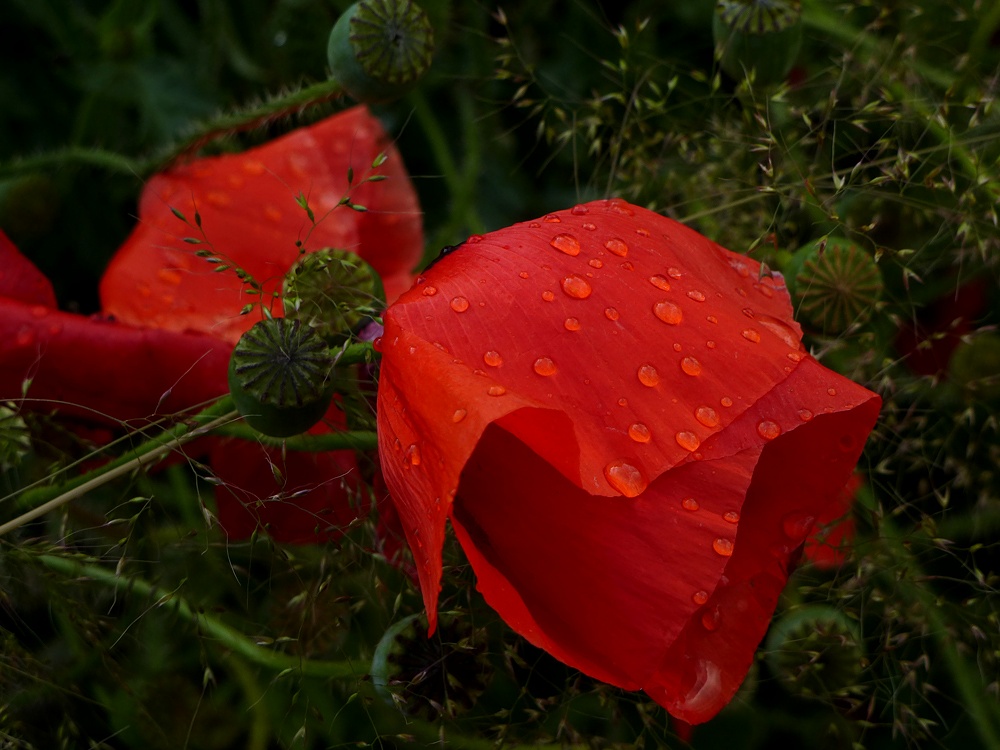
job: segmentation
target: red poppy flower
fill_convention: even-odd
[[[90,318],[57,310],[51,284],[15,246],[0,232],[0,347],[0,400],[21,399],[24,382],[29,381],[27,396],[44,407],[105,424],[171,413],[211,399],[227,392],[226,369],[231,346],[208,335],[136,328],[97,317]]]
[[[881,400],[874,394],[822,366],[804,351],[782,279],[765,275],[757,262],[730,252],[674,221],[617,200],[594,202],[469,240],[433,265],[386,313],[378,403],[380,458],[412,551],[432,629],[440,587],[441,550],[448,518],[476,573],[480,592],[514,630],[563,661],[598,679],[629,689],[643,689],[677,718],[695,724],[709,719],[732,697],[749,668],[787,578],[790,559],[847,480],[877,416]]]
[[[244,285],[233,272],[214,273],[213,266],[194,254],[201,248],[247,271],[264,286],[265,294],[280,292],[282,278],[302,251],[333,247],[356,250],[381,276],[390,300],[408,287],[423,249],[420,210],[400,156],[375,118],[364,107],[356,107],[239,154],[200,159],[153,176],[144,188],[139,205],[139,223],[109,265],[100,287],[103,309],[125,323],[173,330],[199,330],[233,343],[258,317],[238,315],[246,303],[257,299],[244,295]],[[338,204],[349,193],[351,202],[367,207],[363,213]],[[304,197],[315,217],[315,226],[298,201]],[[375,182],[362,181],[370,173],[386,178]],[[383,153],[388,159],[374,170],[372,164]],[[200,244],[185,243],[186,237],[199,240]]]

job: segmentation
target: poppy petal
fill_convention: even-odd
[[[21,399],[23,382],[29,381],[28,397],[52,402],[53,409],[105,423],[148,417],[157,414],[170,414],[217,397],[227,392],[226,372],[231,345],[202,334],[183,334],[160,330],[135,328],[112,321],[61,312],[42,305],[31,305],[0,298],[0,399]]]
[[[24,256],[4,233],[0,230],[0,297],[32,304],[55,308],[57,303],[53,287],[47,278]]]
[[[515,630],[571,665],[619,686],[645,689],[676,716],[692,723],[706,720],[732,696],[747,670],[785,580],[790,556],[848,476],[877,415],[878,397],[824,368],[805,354],[781,279],[669,219],[615,200],[595,202],[471,240],[439,261],[386,313],[378,412],[382,467],[411,544],[432,626],[439,584],[444,522],[449,515],[486,598]],[[718,630],[714,608],[723,602],[748,613],[749,624],[720,661],[711,660],[714,640],[695,637],[693,629]],[[780,467],[765,459],[779,447],[810,451],[808,479],[790,471],[788,487],[773,486]],[[761,485],[777,500],[752,523],[741,520]],[[789,547],[781,519],[797,513],[810,521],[795,545]],[[697,647],[678,660],[676,645],[689,641]]]
[[[282,277],[304,248],[314,250],[329,246],[354,249],[384,277],[387,294],[398,294],[422,253],[421,217],[415,193],[408,179],[399,154],[378,123],[365,109],[359,106],[240,154],[200,159],[153,176],[144,188],[139,207],[139,224],[113,258],[101,282],[102,308],[124,322],[178,331],[200,330],[234,343],[255,319],[238,315],[245,304],[258,298],[246,295],[244,285],[232,270],[219,273],[195,252],[202,249],[244,270],[264,286],[264,300],[281,289]],[[348,170],[354,173],[352,201],[367,207],[363,212],[337,205],[349,191]],[[360,184],[380,152],[388,155],[385,163],[375,170],[384,180]],[[304,195],[317,221],[314,226],[298,201]]]

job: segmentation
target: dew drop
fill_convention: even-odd
[[[735,511],[728,511],[723,514],[723,518],[727,523],[735,524],[739,522],[740,518],[740,514]]]
[[[829,388],[827,391],[828,395],[832,396],[836,396],[837,392],[835,388]]]
[[[803,512],[792,512],[783,516],[782,523],[782,532],[789,538],[796,542],[798,542],[806,538],[811,531],[816,517]]]
[[[649,237],[650,233],[647,229],[643,228],[637,228],[635,231],[636,234],[643,237]]]
[[[633,216],[634,212],[627,202],[619,198],[613,198],[608,200],[606,205],[609,210],[615,213],[626,216]]]
[[[542,292],[541,296],[543,300],[547,302],[551,302],[554,300],[555,296],[553,292],[548,290]]]
[[[453,412],[452,418],[452,422],[455,423],[461,422],[467,415],[467,410],[463,409],[458,409]]]
[[[665,300],[656,303],[653,307],[654,315],[663,322],[672,325],[678,325],[682,320],[683,316],[681,308],[672,302]]]
[[[691,290],[687,292],[687,296],[691,299],[698,302],[705,302],[706,298],[705,294],[700,291],[696,290]]]
[[[569,297],[576,299],[585,299],[589,297],[593,291],[590,283],[585,279],[577,275],[571,275],[564,278],[561,283],[562,289]]]
[[[413,444],[408,447],[405,457],[411,466],[418,466],[421,462],[421,453],[418,445]]]
[[[557,367],[551,358],[545,357],[540,357],[533,363],[533,368],[536,373],[541,376],[553,376],[557,371]]]
[[[589,213],[589,208],[584,205],[575,205],[571,210],[571,214],[576,215],[585,215]]]
[[[707,340],[706,343],[706,347],[709,349],[715,349],[717,345],[715,341],[713,340]]]
[[[617,310],[613,307],[609,307],[605,309],[604,313],[607,318],[612,321],[617,321],[619,318],[619,314]]]
[[[753,343],[759,343],[760,339],[760,334],[756,330],[752,328],[742,330],[741,334],[745,339]]]
[[[617,238],[611,238],[605,242],[605,248],[611,253],[617,256],[622,257],[627,256],[629,248],[625,242]]]
[[[525,271],[521,271],[520,273],[519,271],[519,277],[522,279],[528,279],[529,277],[529,273]]]
[[[733,554],[733,544],[731,540],[724,538],[718,538],[713,541],[713,550],[721,556],[728,557]]]
[[[626,497],[635,497],[641,494],[647,487],[647,481],[639,469],[623,459],[619,459],[608,464],[603,471],[610,486]]]
[[[505,387],[498,385],[490,386],[487,391],[488,395],[496,397],[504,395],[506,391]]]
[[[709,406],[699,406],[695,412],[696,419],[702,424],[707,427],[716,427],[719,423],[719,416],[715,409]]]
[[[594,231],[597,229],[596,225],[590,222],[582,223],[582,227],[586,230],[590,231]]]
[[[377,352],[383,352],[383,339],[381,336],[377,336],[372,342],[373,349]]]
[[[667,278],[659,274],[651,276],[648,280],[653,286],[663,291],[669,291],[671,287]]]
[[[633,265],[630,261],[626,261],[620,264],[621,269],[627,271],[631,271],[635,269]]]
[[[753,319],[755,316],[754,312],[751,308],[747,307],[742,309],[742,314],[747,317]]]
[[[707,318],[708,322],[712,323],[713,324],[717,324],[718,322],[717,318],[712,315],[708,315]]]
[[[621,397],[623,398],[619,398],[617,402],[620,407],[625,407],[629,404],[627,398]]]
[[[668,276],[674,279],[678,279],[682,277],[683,274],[681,270],[675,267],[670,267],[667,271]]]
[[[697,376],[701,374],[702,370],[702,366],[698,360],[690,356],[682,358],[680,365],[683,372],[690,376]]]
[[[431,285],[423,287],[422,294],[429,297],[436,295],[438,291],[437,288]]]
[[[675,342],[672,346],[673,350],[678,353],[682,351],[682,347],[680,343]]]
[[[696,511],[700,509],[700,505],[696,499],[692,497],[686,497],[681,501],[682,508],[688,511]]]
[[[486,352],[483,357],[484,362],[491,367],[498,367],[502,365],[503,361],[502,356],[497,352],[492,350]]]
[[[692,595],[692,600],[696,605],[700,606],[705,604],[708,600],[709,596],[708,592],[703,590],[699,590]]]
[[[572,317],[565,319],[564,324],[565,329],[571,331],[576,331],[580,330],[581,326],[580,321],[575,318]]]
[[[650,441],[651,437],[651,433],[648,427],[641,423],[637,422],[629,426],[628,431],[629,437],[634,441],[640,443],[646,443]]]
[[[455,296],[450,302],[450,306],[453,311],[457,313],[462,313],[468,310],[469,306],[469,300],[461,296]]]
[[[800,362],[803,358],[803,354],[797,351],[793,351],[786,354],[787,358],[794,362]]]
[[[733,401],[730,397],[726,396],[721,398],[720,401],[721,405],[727,408],[733,406]]]
[[[807,422],[811,420],[814,416],[812,412],[808,409],[803,408],[803,409],[798,410],[798,415],[803,422]]]
[[[468,237],[465,244],[477,244],[481,242],[483,238],[482,236],[477,234],[473,234]]]
[[[556,249],[570,256],[576,256],[580,254],[580,244],[575,236],[568,234],[558,234],[550,240],[550,245]]]
[[[535,221],[533,221],[528,224],[529,228],[531,228],[536,229],[541,227],[540,223]]]
[[[561,219],[557,215],[549,214],[542,218],[543,222],[550,223],[561,223]]]
[[[603,267],[603,262],[600,260],[595,258],[588,261],[588,265],[596,269],[599,269]]]
[[[653,365],[645,364],[638,368],[637,375],[640,382],[647,387],[654,387],[659,383],[660,379],[658,372]]]
[[[718,608],[713,609],[715,610],[705,611],[700,618],[702,626],[709,632],[713,632],[719,628],[720,614]]]
[[[697,435],[689,431],[681,431],[675,434],[675,439],[679,446],[689,451],[695,451],[700,445],[700,440]]]
[[[769,420],[763,420],[757,424],[757,433],[763,438],[767,440],[772,440],[778,437],[781,433],[781,427],[776,423]]]

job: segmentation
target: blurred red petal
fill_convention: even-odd
[[[264,285],[265,297],[280,290],[282,277],[300,253],[299,241],[307,251],[332,246],[354,249],[383,276],[390,299],[408,286],[409,272],[422,255],[421,217],[417,200],[399,154],[378,123],[364,108],[356,107],[242,153],[201,159],[154,176],[146,185],[139,204],[139,224],[112,260],[100,284],[103,308],[123,322],[177,331],[201,330],[233,343],[258,318],[238,315],[244,305],[255,300],[232,270],[216,273],[212,265],[194,254],[201,248],[243,269]],[[369,209],[362,213],[337,204],[349,192],[348,170],[353,168],[355,189],[350,200]],[[360,184],[381,152],[389,158],[373,172],[386,176],[386,180]],[[304,195],[317,220],[314,226],[296,199]],[[185,238],[202,240],[201,244],[186,243]]]
[[[284,451],[242,440],[219,440],[209,452],[209,461],[215,475],[223,484],[216,490],[218,519],[230,539],[245,539],[258,529],[265,530],[275,541],[291,544],[321,543],[340,536],[351,523],[368,514],[368,503],[359,490],[358,468],[354,454],[349,451]]]
[[[413,551],[430,620],[434,623],[445,521],[450,516],[487,599],[516,630],[568,663],[618,686],[645,689],[679,718],[695,724],[711,717],[732,695],[745,675],[787,575],[788,559],[847,476],[877,415],[878,397],[820,366],[803,352],[785,288],[749,259],[733,254],[677,223],[620,201],[601,201],[473,239],[438,262],[386,315],[379,394],[380,450],[384,471]],[[781,445],[811,452],[800,463],[814,473],[808,481],[792,466],[787,487],[778,482],[781,466],[768,459]],[[764,485],[774,502],[748,522],[744,506],[758,495]],[[714,658],[725,608],[732,623],[747,619]]]
[[[817,517],[814,531],[806,541],[803,554],[804,558],[820,569],[831,569],[839,567],[847,560],[850,551],[849,546],[854,538],[855,524],[850,512],[857,494],[864,482],[860,474],[855,472],[847,483],[840,491],[834,501],[827,506]]]
[[[231,345],[202,334],[183,334],[160,330],[135,328],[116,322],[61,312],[42,305],[31,305],[0,298],[0,399],[21,399],[23,382],[29,381],[28,398],[47,402],[39,406],[106,423],[170,414],[211,400],[227,392],[226,372]]]
[[[0,297],[31,304],[49,307],[56,307],[56,299],[51,283],[16,247],[4,233],[0,230]]]

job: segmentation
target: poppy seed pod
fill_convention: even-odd
[[[804,350],[782,277],[765,274],[757,262],[726,250],[681,224],[619,199],[589,203],[473,238],[437,261],[385,314],[378,398],[379,453],[382,470],[414,558],[431,628],[436,620],[446,522],[450,521],[486,601],[525,639],[588,675],[626,689],[642,689],[676,717],[692,724],[708,720],[732,698],[750,667],[799,549],[849,477],[879,412],[879,397],[821,365]]]
[[[393,100],[404,94],[430,67],[433,50],[433,30],[425,12],[410,0],[363,0],[349,7],[337,21],[330,34],[327,51],[332,77],[339,82],[346,92],[359,102],[378,103]]]
[[[719,61],[722,68],[731,78],[740,81],[752,70],[756,71],[754,81],[760,84],[773,84],[782,81],[788,74],[798,54],[802,39],[801,0],[718,0],[713,20],[713,36],[720,53]]]
[[[332,399],[333,383],[331,372],[333,361],[326,343],[308,326],[301,325],[297,320],[279,318],[260,321],[244,334],[233,350],[228,371],[229,384],[234,403],[246,422],[262,433],[275,437],[286,437],[304,432],[318,422],[326,412]]]

